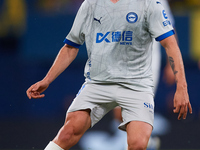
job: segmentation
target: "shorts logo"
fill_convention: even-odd
[[[137,22],[138,18],[138,15],[136,13],[132,12],[131,12],[127,14],[126,19],[129,23],[133,23]]]
[[[145,102],[144,103],[144,107],[147,108],[154,110],[154,108],[153,104]]]

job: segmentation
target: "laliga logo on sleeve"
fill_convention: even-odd
[[[135,23],[138,19],[138,15],[136,13],[132,12],[131,12],[127,14],[126,19],[129,23]]]
[[[163,10],[162,13],[163,13],[163,17],[166,19],[168,19],[168,17],[165,10]]]
[[[163,23],[164,28],[166,26],[171,25],[171,23],[168,19],[168,17],[165,10],[162,11],[163,17],[166,19]]]

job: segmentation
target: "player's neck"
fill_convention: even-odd
[[[116,3],[120,0],[110,0],[111,2]]]

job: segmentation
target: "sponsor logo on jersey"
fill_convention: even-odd
[[[119,45],[132,45],[133,33],[132,31],[118,31],[114,32],[108,32],[104,34],[102,33],[97,33],[96,36],[96,43],[100,43],[105,42],[107,43],[118,42],[121,44]]]
[[[133,12],[129,12],[126,16],[126,20],[130,23],[134,23],[137,22],[138,18],[138,15],[137,14]]]

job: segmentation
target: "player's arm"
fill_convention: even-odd
[[[170,59],[166,58],[166,64],[164,68],[164,77],[163,75],[164,80],[168,85],[172,85],[175,84],[175,80],[173,72],[170,65],[169,60]],[[174,30],[176,34],[174,34],[177,42],[178,44],[178,38],[177,33],[175,27]]]
[[[189,112],[192,113],[192,108],[189,99],[187,88],[187,83],[186,81],[184,67],[181,53],[174,35],[172,35],[160,41],[161,45],[165,48],[170,65],[173,71],[175,77],[175,81],[177,86],[176,88],[176,92],[174,98],[174,104],[175,110],[174,108],[174,113],[179,113],[178,119],[180,120],[181,118],[186,119],[188,108],[189,110]]]
[[[40,81],[32,85],[26,92],[29,99],[34,98],[41,98],[45,96],[44,94],[40,94],[43,92],[48,88],[49,84],[55,80],[71,63],[76,57],[78,53],[78,48],[73,47],[69,45],[65,44],[60,50],[53,64],[45,77]]]

